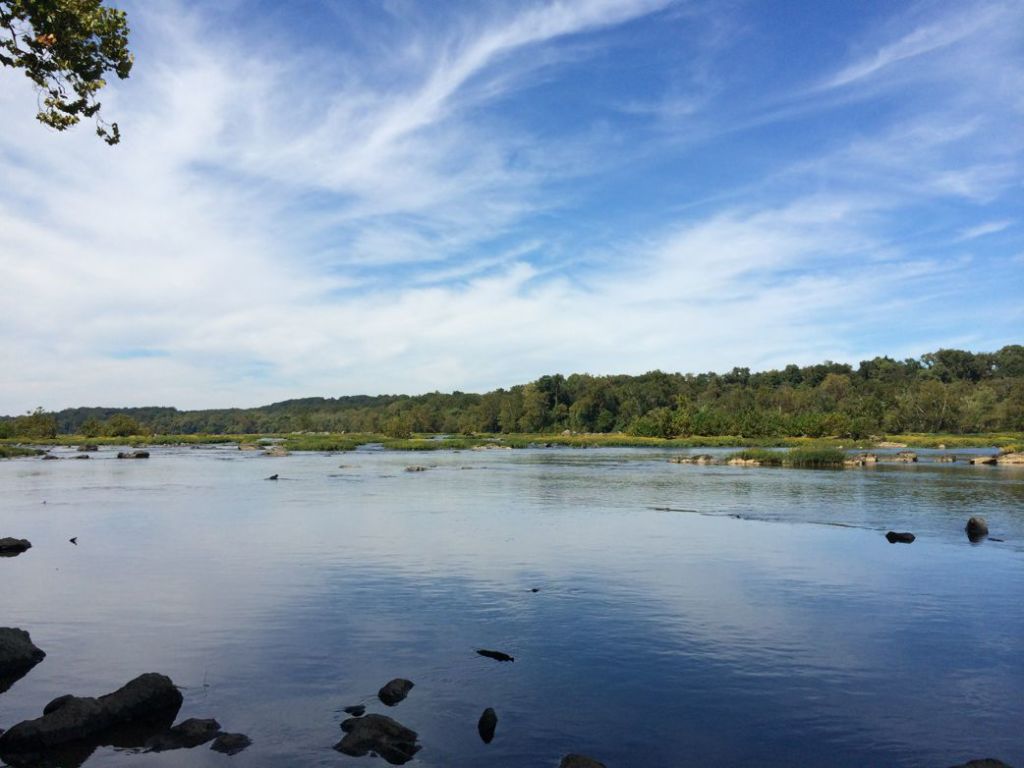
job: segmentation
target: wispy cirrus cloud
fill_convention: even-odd
[[[987,349],[1014,339],[1014,289],[1021,281],[1012,211],[1020,208],[1021,102],[1006,98],[1011,82],[1024,82],[1017,50],[1024,34],[1009,22],[1024,14],[1010,5],[934,5],[930,17],[882,17],[809,79],[832,85],[808,96],[808,72],[782,73],[765,93],[756,59],[735,61],[727,32],[757,28],[740,5],[726,9],[642,0],[449,6],[427,15],[420,6],[330,6],[308,45],[292,18],[267,29],[219,25],[218,45],[208,44],[214,11],[197,5],[128,6],[140,41],[136,74],[104,101],[126,136],[113,152],[82,130],[55,137],[32,123],[33,95],[17,80],[0,79],[1,266],[5,295],[0,333],[0,412],[88,403],[247,405],[300,395],[444,389],[482,390],[521,382],[551,371],[629,372],[762,366],[876,354],[913,354],[957,340]],[[686,56],[667,56],[652,41],[701,38],[714,38],[686,72]],[[958,250],[973,241],[1013,249],[1003,255]],[[679,83],[708,85],[691,99]]]

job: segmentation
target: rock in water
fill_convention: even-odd
[[[346,735],[334,748],[344,754],[356,757],[362,757],[373,751],[392,765],[401,765],[411,760],[420,747],[417,743],[417,733],[386,716],[377,714],[371,714],[364,717],[346,719],[340,726]]]
[[[344,712],[354,717],[362,717],[365,713],[366,707],[363,705],[355,705],[344,708]]]
[[[149,751],[156,752],[195,747],[213,740],[220,732],[220,724],[214,719],[204,719],[190,718],[147,741],[146,746]]]
[[[1012,768],[1009,765],[997,759],[991,758],[981,759],[971,760],[965,763],[954,766],[951,768]]]
[[[562,758],[559,768],[607,768],[604,764],[585,756],[577,754],[569,754]]]
[[[505,653],[498,651],[483,649],[478,649],[476,653],[485,657],[504,662],[513,662],[515,658]]]
[[[26,539],[18,539],[10,537],[0,538],[0,556],[11,556],[23,553],[33,545]]]
[[[28,632],[17,628],[0,628],[0,693],[4,692],[22,677],[45,657],[46,653],[34,645]]]
[[[984,517],[976,516],[971,516],[967,522],[965,528],[968,537],[972,542],[980,540],[987,536],[989,532],[987,522]]]
[[[405,679],[397,678],[390,681],[379,690],[378,695],[381,702],[388,706],[395,706],[406,698],[410,690],[414,687],[414,683]]]
[[[37,752],[53,748],[65,743],[99,737],[106,731],[123,725],[142,725],[165,721],[171,723],[182,703],[182,695],[167,676],[155,673],[147,673],[137,677],[115,692],[97,698],[72,696],[62,697],[64,702],[52,710],[58,699],[50,703],[51,712],[33,720],[24,721],[12,727],[0,737],[0,753],[14,753]]]
[[[117,457],[119,459],[148,459],[150,455],[149,451],[143,450],[135,450],[137,451],[122,452],[118,452]]]
[[[272,481],[276,481],[280,478],[278,474],[274,474],[272,475],[267,477],[266,480]]]
[[[221,733],[216,738],[211,745],[211,749],[218,752],[229,755],[233,755],[242,751],[252,744],[252,740],[247,736],[243,734],[233,733]]]
[[[907,532],[898,532],[890,531],[885,534],[886,539],[891,543],[913,543],[917,537],[913,533]]]
[[[488,708],[484,710],[478,722],[478,733],[483,741],[488,744],[493,740],[498,720],[494,708]]]

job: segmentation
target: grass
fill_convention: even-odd
[[[33,448],[29,448],[13,445],[0,445],[0,459],[12,458],[30,456],[38,456],[46,452]]]
[[[759,448],[747,449],[732,454],[727,457],[726,461],[736,459],[746,461],[753,461],[762,466],[782,466],[798,468],[829,468],[842,467],[846,458],[846,451],[833,447],[813,447],[805,446],[792,448],[785,452]]]
[[[804,468],[825,468],[842,467],[847,457],[845,451],[835,448],[811,448],[794,448],[787,452],[784,462],[789,466]]]
[[[1024,445],[1024,433],[994,433],[971,435],[925,434],[890,435],[859,440],[831,438],[715,436],[693,436],[670,438],[640,437],[621,433],[564,435],[535,433],[454,435],[440,438],[419,434],[409,438],[393,438],[379,433],[275,433],[271,434],[194,434],[144,435],[125,437],[87,437],[79,435],[64,435],[49,439],[8,438],[0,441],[0,446],[29,442],[34,445],[79,445],[122,446],[220,444],[255,443],[264,438],[279,438],[289,451],[349,451],[366,444],[379,443],[387,450],[418,451],[466,449],[489,444],[512,448],[523,448],[546,445],[580,448],[615,447],[641,447],[675,449],[719,447],[752,449],[765,448],[788,448],[796,450],[789,458],[793,466],[832,466],[838,461],[836,451],[871,448],[883,440],[903,443],[913,448],[937,448],[942,445],[949,449],[976,447],[991,447],[1021,450]],[[761,454],[763,463],[777,463],[775,457]]]
[[[756,461],[759,465],[770,466],[781,466],[784,462],[785,454],[780,451],[771,450],[760,448],[754,448],[741,451],[730,455],[726,460],[731,460],[736,459],[746,461]]]

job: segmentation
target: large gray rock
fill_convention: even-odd
[[[360,718],[350,718],[341,723],[341,729],[347,734],[334,748],[344,754],[356,757],[363,757],[372,751],[393,765],[401,765],[411,760],[421,747],[416,742],[418,737],[417,733],[386,716],[377,714],[370,714]]]
[[[14,682],[42,660],[47,654],[34,645],[28,632],[17,628],[0,628],[0,692],[4,691]]]
[[[221,731],[220,724],[214,719],[204,719],[190,718],[148,740],[146,746],[149,751],[156,752],[192,748],[211,741],[216,738]]]
[[[172,722],[182,702],[182,695],[167,676],[155,673],[147,673],[137,677],[115,692],[97,698],[70,696],[55,700],[48,705],[49,713],[35,719],[18,723],[0,736],[0,753],[36,752],[53,748],[66,743],[102,737],[104,732],[118,727],[164,721]]]
[[[27,539],[20,539],[9,537],[0,538],[0,556],[4,556],[20,554],[33,546]]]
[[[395,706],[406,698],[410,690],[414,687],[414,683],[406,679],[397,678],[390,681],[379,690],[378,695],[381,702],[388,706]]]
[[[585,756],[577,754],[569,754],[562,758],[559,768],[607,768],[604,764]]]

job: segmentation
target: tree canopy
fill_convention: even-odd
[[[119,435],[146,433],[262,433],[299,431],[374,432],[402,438],[414,432],[453,433],[559,432],[565,429],[592,433],[625,432],[640,436],[841,437],[860,438],[882,433],[931,432],[968,433],[1024,430],[1024,345],[1010,345],[990,354],[947,349],[902,361],[883,356],[861,362],[859,366],[830,362],[757,372],[738,367],[724,373],[683,374],[654,371],[635,376],[547,375],[532,382],[481,394],[464,392],[296,399],[256,408],[183,411],[166,407],[132,408],[73,408],[53,414],[36,413],[0,420],[0,436],[48,432]]]
[[[101,104],[97,99],[98,92],[106,85],[105,75],[112,73],[121,79],[128,78],[134,59],[128,48],[128,29],[126,13],[104,6],[101,0],[0,0],[0,65],[21,70],[36,85],[40,98],[37,120],[59,131],[75,126],[83,117],[96,119],[96,133],[109,144],[114,145],[121,139],[117,123],[106,123],[99,115]]]

